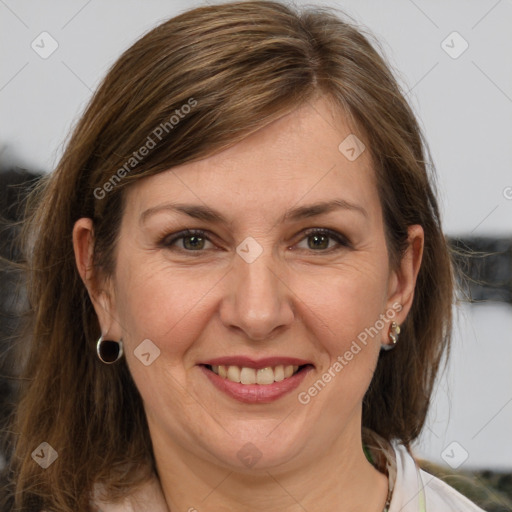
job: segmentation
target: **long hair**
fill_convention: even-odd
[[[43,506],[55,512],[89,511],[89,495],[95,482],[101,481],[112,498],[121,497],[155,470],[151,442],[141,400],[125,362],[106,367],[96,358],[95,343],[101,332],[96,315],[75,264],[71,236],[74,223],[81,217],[93,218],[95,242],[93,262],[96,272],[109,277],[114,269],[116,243],[123,211],[126,187],[143,178],[215,154],[319,96],[327,98],[359,129],[371,154],[382,208],[391,265],[398,265],[406,247],[408,225],[421,224],[425,233],[425,247],[411,311],[402,327],[401,341],[393,351],[382,353],[363,403],[363,425],[388,440],[398,438],[407,446],[421,433],[443,353],[449,349],[453,284],[450,256],[441,227],[432,166],[428,163],[426,146],[413,112],[372,37],[330,8],[293,9],[278,2],[250,1],[201,7],[184,13],[157,26],[128,49],[110,69],[75,128],[57,168],[44,179],[33,196],[24,231],[28,289],[32,319],[19,345],[23,367],[19,405],[11,427],[14,455],[8,464],[16,510],[32,510]],[[43,471],[30,455],[45,441],[58,453],[58,460]]]

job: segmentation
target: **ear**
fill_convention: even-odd
[[[422,260],[424,244],[424,233],[423,228],[419,225],[412,225],[408,227],[408,246],[397,269],[392,271],[388,283],[388,290],[387,311],[396,311],[396,316],[392,319],[399,325],[404,322],[411,308],[413,301],[416,282]],[[387,338],[383,341],[388,344],[387,331],[382,334]]]
[[[105,279],[100,277],[95,269],[93,264],[94,246],[94,230],[92,218],[81,218],[75,222],[73,230],[73,245],[76,265],[79,273],[87,289],[89,296],[94,307],[103,336],[118,341],[121,337],[121,331],[115,319],[115,305],[113,291],[108,289]]]

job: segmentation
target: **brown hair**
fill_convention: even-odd
[[[30,510],[43,505],[54,511],[89,510],[89,494],[95,481],[101,481],[114,498],[146,479],[154,468],[151,443],[140,397],[124,361],[109,367],[99,361],[94,348],[101,331],[91,302],[75,265],[71,234],[76,219],[92,217],[95,229],[94,267],[108,277],[114,269],[116,240],[124,206],[124,188],[134,181],[184,163],[202,159],[228,147],[321,94],[330,100],[354,122],[372,155],[386,228],[386,238],[393,266],[399,262],[407,242],[407,226],[420,223],[425,233],[425,248],[412,308],[402,328],[401,341],[393,351],[382,353],[363,404],[363,425],[387,439],[398,438],[408,447],[422,429],[443,352],[449,347],[453,280],[449,252],[441,228],[431,169],[426,162],[426,147],[414,115],[387,65],[364,31],[327,8],[296,10],[276,2],[252,1],[201,7],[184,13],[156,27],[130,47],[112,67],[78,123],[56,170],[44,178],[27,221],[25,234],[29,292],[32,314],[19,405],[12,425],[14,454],[9,466],[16,509]],[[42,442],[48,442],[59,454],[58,462],[43,471],[31,458],[31,452]],[[149,136],[155,145],[143,155],[139,148],[149,145]]]

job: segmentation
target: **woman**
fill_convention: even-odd
[[[136,42],[113,66],[77,126],[58,168],[47,178],[26,230],[33,321],[21,400],[13,427],[15,453],[10,466],[15,510],[88,511],[299,511],[477,511],[482,509],[416,466],[409,446],[422,430],[441,357],[449,347],[453,285],[451,265],[418,125],[391,72],[363,33],[325,8],[298,12],[276,2],[242,2],[198,8],[165,22]]]

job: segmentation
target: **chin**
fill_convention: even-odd
[[[257,424],[240,425],[238,433],[228,430],[232,435],[224,433],[227,437],[226,442],[222,447],[212,447],[211,452],[215,454],[218,461],[223,461],[225,465],[238,472],[256,472],[260,470],[268,470],[288,465],[297,460],[307,442],[307,437],[304,431],[297,426],[292,430],[297,430],[295,437],[288,424],[277,426],[281,420],[273,420]],[[282,429],[286,429],[286,436],[284,435]]]

